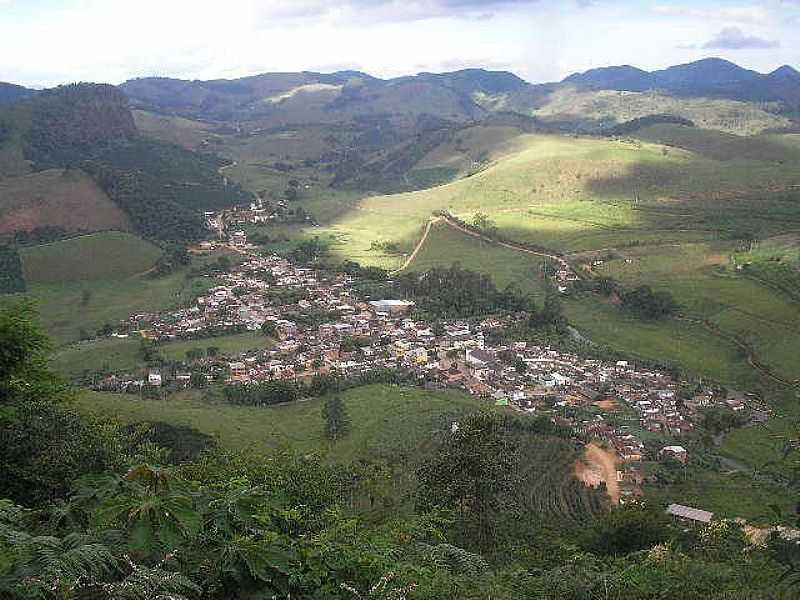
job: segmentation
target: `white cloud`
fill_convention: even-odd
[[[416,72],[470,66],[508,69],[531,81],[557,80],[571,72],[597,66],[632,63],[647,69],[658,68],[704,56],[702,44],[727,27],[738,27],[765,40],[782,39],[787,46],[769,51],[729,50],[755,68],[770,69],[782,63],[798,64],[797,44],[785,19],[754,23],[764,16],[750,4],[720,9],[694,2],[691,12],[662,4],[658,10],[615,0],[374,0],[176,0],[138,0],[134,3],[103,0],[61,0],[61,8],[43,11],[38,3],[12,2],[0,20],[0,79],[31,85],[50,85],[77,80],[117,82],[136,76],[160,75],[187,78],[233,78],[267,71],[334,70],[340,66],[354,66],[378,76],[388,77]],[[695,44],[693,48],[675,48],[680,42]],[[712,14],[729,20],[713,20]]]
[[[716,7],[712,8],[692,7],[673,5],[656,5],[653,10],[656,14],[664,16],[727,22],[733,23],[756,24],[766,23],[770,17],[769,12],[766,7],[760,5],[727,7]]]

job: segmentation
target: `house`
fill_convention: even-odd
[[[682,520],[690,522],[694,524],[698,523],[707,524],[711,522],[714,516],[713,513],[703,510],[673,503],[668,506],[666,512],[670,515],[678,518]]]
[[[243,247],[247,245],[247,237],[245,231],[235,231],[231,236],[231,242],[234,246],[239,247]]]
[[[684,447],[676,445],[672,445],[670,446],[666,446],[660,450],[658,454],[659,460],[665,461],[666,460],[674,460],[683,464],[686,464],[688,460],[688,455],[687,451]]]
[[[148,378],[148,385],[156,387],[160,387],[162,384],[162,377],[158,369],[153,369],[149,371]]]
[[[230,362],[229,366],[232,381],[241,382],[247,381],[249,378],[248,374],[248,370],[246,366],[243,362]]]
[[[377,313],[386,313],[392,315],[397,315],[404,314],[410,310],[410,308],[414,306],[414,302],[402,300],[379,300],[368,302]]]

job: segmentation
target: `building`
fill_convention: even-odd
[[[670,504],[667,508],[666,512],[670,515],[689,522],[694,523],[707,524],[711,522],[714,516],[711,512],[678,504]]]
[[[243,247],[247,245],[247,237],[245,231],[235,231],[231,236],[231,243],[235,246],[239,247]]]
[[[390,315],[397,315],[404,314],[410,310],[410,308],[414,306],[414,302],[402,300],[379,300],[375,301],[370,301],[369,303],[377,313],[386,313]]]
[[[666,446],[660,450],[658,456],[660,460],[674,460],[683,464],[686,464],[688,460],[688,452],[684,447],[676,445],[669,446]]]
[[[248,371],[246,365],[242,362],[230,362],[229,367],[231,374],[231,380],[241,382],[248,380]]]
[[[162,377],[160,373],[157,369],[154,369],[149,372],[148,377],[148,385],[155,387],[160,387],[162,384]]]

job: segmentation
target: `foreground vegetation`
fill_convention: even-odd
[[[69,400],[74,394],[46,368],[47,343],[27,309],[18,307],[0,312],[0,339],[7,350],[0,358],[1,411],[0,510],[0,591],[5,598],[112,599],[293,597],[298,598],[519,598],[640,598],[666,594],[680,598],[774,597],[794,593],[797,546],[771,538],[765,547],[751,547],[737,524],[722,521],[699,531],[673,527],[659,509],[634,505],[608,512],[598,497],[580,489],[563,461],[573,455],[562,431],[547,421],[505,417],[499,413],[471,413],[473,400],[458,395],[440,396],[388,387],[354,390],[343,395],[351,424],[338,439],[325,435],[320,404],[256,409],[295,427],[316,421],[317,435],[306,438],[311,446],[328,445],[336,461],[324,461],[311,451],[296,456],[291,450],[237,453],[222,447],[177,466],[170,451],[154,443],[146,428],[121,430],[110,420],[82,417]],[[391,465],[412,460],[400,487]],[[378,426],[383,435],[366,437],[357,432]],[[553,481],[571,482],[555,495]],[[97,407],[109,398],[95,397]]]

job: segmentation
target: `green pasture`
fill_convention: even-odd
[[[222,446],[232,449],[252,449],[261,451],[288,448],[300,452],[319,451],[336,461],[349,462],[357,458],[390,459],[418,454],[420,446],[428,442],[435,431],[449,430],[452,421],[487,405],[482,401],[458,392],[427,392],[420,389],[383,385],[352,389],[341,394],[351,421],[351,433],[337,442],[331,442],[324,436],[321,398],[272,407],[248,407],[206,402],[194,389],[170,396],[165,400],[143,400],[136,396],[85,392],[79,399],[80,407],[87,412],[116,418],[127,423],[160,421],[188,426],[215,437]]]
[[[37,246],[24,248],[20,251],[26,281],[29,285],[110,279],[121,279],[150,270],[162,254],[161,250],[155,245],[131,234],[120,232],[102,232]]]

